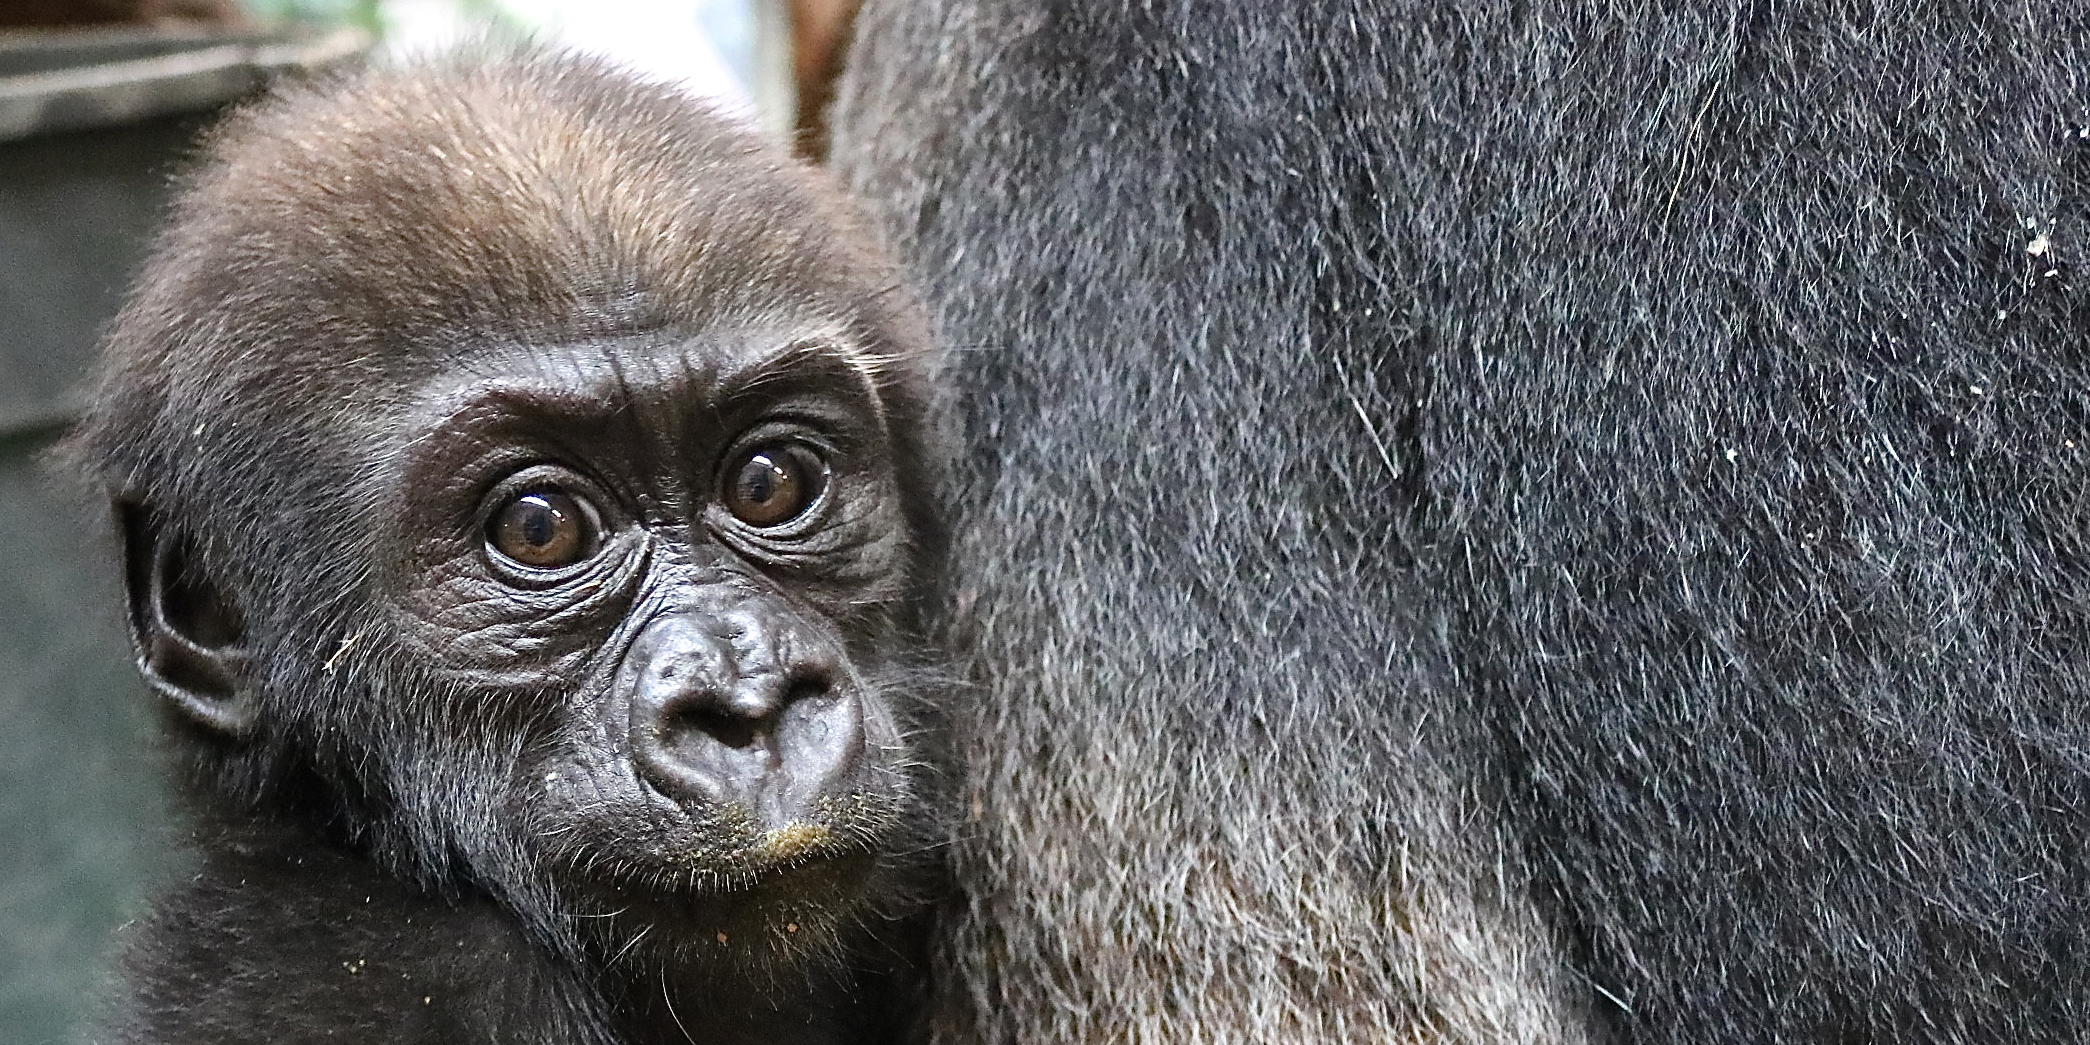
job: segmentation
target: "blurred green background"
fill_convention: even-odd
[[[165,807],[152,725],[123,632],[101,510],[45,466],[42,452],[63,426],[100,325],[113,313],[163,203],[166,168],[198,128],[196,115],[181,115],[0,143],[0,474],[0,802],[0,1041],[29,1045],[70,1040],[91,1005],[113,928],[137,911],[146,892],[182,870]]]

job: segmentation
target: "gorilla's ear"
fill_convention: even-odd
[[[227,590],[196,563],[187,542],[166,530],[145,506],[120,499],[115,509],[122,532],[128,621],[141,672],[151,687],[187,717],[205,727],[233,736],[243,736],[253,724],[254,694],[244,618]]]

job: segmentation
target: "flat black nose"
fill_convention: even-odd
[[[751,601],[717,611],[689,611],[667,614],[649,623],[628,653],[619,681],[630,697],[632,751],[639,772],[660,792],[681,801],[744,806],[767,831],[801,820],[815,800],[836,791],[857,768],[864,745],[861,705],[841,668],[839,649],[804,625],[790,610]]]

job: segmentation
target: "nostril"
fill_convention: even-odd
[[[664,725],[665,731],[670,737],[686,733],[696,733],[708,737],[729,748],[746,749],[754,745],[765,731],[769,716],[740,714],[727,700],[705,699],[695,701],[685,701],[669,708]]]
[[[743,678],[723,689],[708,687],[686,689],[659,705],[659,720],[662,736],[672,744],[701,735],[736,751],[750,748],[776,732],[782,719],[799,703],[818,702],[833,695],[830,673],[809,667],[786,676],[766,674]],[[656,675],[664,683],[672,683],[679,671],[675,666],[663,666]]]
[[[830,696],[833,688],[831,679],[825,672],[805,671],[796,674],[784,685],[779,708],[788,708],[801,702]]]

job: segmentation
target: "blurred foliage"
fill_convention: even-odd
[[[289,20],[354,24],[376,33],[382,30],[381,0],[240,0],[241,5],[263,23]],[[461,0],[466,4],[474,6],[488,4],[491,0]]]

